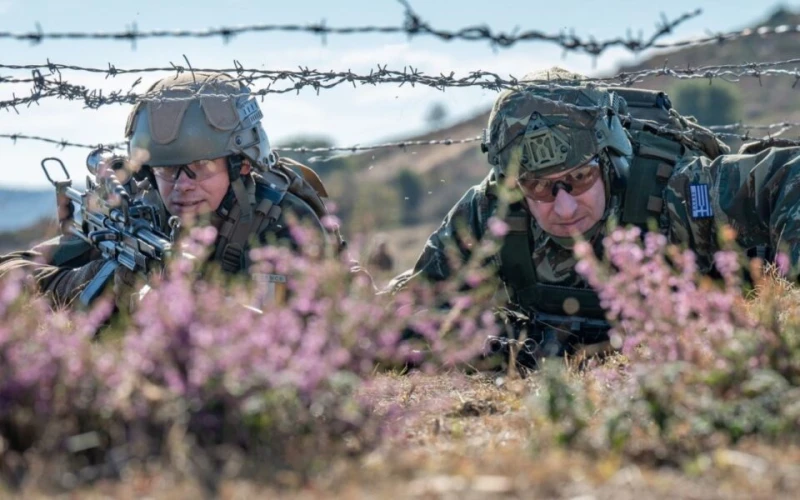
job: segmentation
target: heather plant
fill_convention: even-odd
[[[10,483],[19,484],[25,469],[24,453],[32,449],[43,455],[57,454],[62,459],[65,448],[80,446],[76,441],[64,441],[65,436],[77,436],[105,423],[108,417],[107,397],[104,380],[109,371],[107,360],[90,341],[96,330],[107,317],[111,304],[103,300],[90,313],[69,313],[65,311],[51,311],[46,301],[29,295],[24,278],[17,273],[0,280],[0,471]]]
[[[569,441],[594,451],[615,450],[636,457],[651,456],[655,461],[676,463],[723,446],[734,445],[744,438],[784,443],[797,442],[800,419],[800,370],[800,356],[798,291],[782,277],[780,265],[763,268],[755,261],[750,269],[755,285],[748,294],[742,281],[741,255],[734,250],[732,231],[722,231],[723,249],[713,256],[718,279],[700,272],[694,253],[669,244],[663,236],[651,233],[643,235],[635,228],[617,230],[604,240],[604,255],[599,259],[586,242],[576,246],[580,271],[598,292],[613,328],[610,333],[611,343],[619,352],[607,363],[592,362],[581,374],[567,372],[541,377],[542,391],[534,400],[535,414],[554,424],[555,436],[565,436],[577,428],[582,438]],[[545,402],[570,400],[555,409]]]
[[[108,321],[113,302],[109,297],[87,312],[50,310],[45,300],[26,295],[21,277],[5,277],[0,284],[0,318],[4,319],[0,335],[2,419],[0,455],[9,460],[13,451],[20,476],[34,462],[52,456],[70,456],[47,469],[50,473],[26,478],[62,488],[110,474],[119,476],[126,466],[154,456],[177,471],[195,476],[212,494],[224,476],[234,473],[267,481],[288,470],[303,479],[334,459],[369,449],[383,437],[386,419],[395,413],[373,411],[374,389],[367,398],[360,390],[376,370],[415,366],[429,369],[462,365],[482,352],[485,336],[494,326],[493,316],[484,312],[484,288],[450,289],[419,283],[391,296],[378,296],[369,275],[352,267],[345,256],[328,256],[301,226],[293,226],[293,235],[305,251],[302,255],[275,245],[252,251],[252,274],[279,274],[287,277],[287,298],[284,304],[265,302],[256,280],[229,278],[203,262],[216,235],[212,229],[195,229],[182,240],[181,255],[169,264],[163,275],[153,277],[126,321]],[[446,291],[449,308],[439,307]],[[9,466],[3,476],[10,485]]]

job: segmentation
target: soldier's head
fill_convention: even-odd
[[[261,170],[270,168],[277,161],[261,123],[262,114],[256,100],[245,85],[223,73],[194,72],[164,78],[156,82],[147,90],[146,99],[136,105],[129,116],[125,132],[129,142],[129,157],[134,169],[140,166],[155,184],[168,212],[186,219],[223,209],[229,209],[235,203],[250,203],[242,180],[254,169]]]
[[[603,218],[609,205],[611,184],[627,166],[633,148],[617,114],[624,103],[616,94],[581,82],[582,76],[557,69],[526,75],[524,85],[502,92],[494,104],[484,136],[483,148],[500,182],[516,186],[524,196],[527,207],[542,229],[556,237],[567,237],[585,233],[597,225]]]

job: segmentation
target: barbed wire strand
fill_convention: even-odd
[[[208,38],[219,37],[226,43],[235,37],[247,33],[284,32],[304,33],[320,36],[323,44],[327,43],[327,35],[383,34],[404,34],[411,38],[424,35],[447,41],[487,41],[493,47],[510,47],[522,41],[537,41],[555,44],[568,51],[581,51],[597,57],[609,48],[620,47],[634,53],[659,46],[658,41],[685,22],[702,14],[702,9],[684,13],[671,20],[662,14],[660,21],[656,23],[656,30],[649,38],[635,37],[630,33],[624,38],[620,37],[599,41],[592,37],[584,38],[563,31],[557,34],[550,34],[537,30],[530,30],[512,33],[496,32],[486,25],[470,26],[453,31],[438,29],[423,20],[412,8],[406,0],[398,0],[404,8],[404,20],[400,26],[357,26],[329,27],[324,20],[318,23],[303,24],[257,24],[241,26],[231,26],[201,30],[164,30],[140,31],[135,21],[123,31],[111,32],[45,32],[37,22],[34,31],[24,33],[0,32],[0,39],[8,39],[39,44],[46,40],[110,40],[130,42],[135,50],[137,40],[173,38]],[[723,40],[733,34],[714,35]]]
[[[197,72],[220,72],[238,75],[243,82],[254,81],[256,76],[262,76],[271,80],[321,78],[333,79],[340,78],[372,84],[379,83],[381,78],[387,76],[396,76],[405,78],[398,83],[414,83],[413,78],[434,80],[436,84],[446,86],[460,86],[472,80],[482,78],[490,78],[498,84],[515,85],[526,82],[545,82],[545,80],[528,80],[511,76],[504,78],[496,73],[481,70],[471,71],[464,77],[455,79],[453,71],[448,75],[429,76],[411,66],[405,66],[402,71],[386,69],[388,65],[377,65],[377,70],[371,70],[368,75],[360,75],[349,71],[321,71],[304,68],[297,70],[270,70],[243,67],[239,61],[233,60],[233,67],[225,68],[191,68]],[[800,63],[800,57],[787,60],[716,65],[696,67],[667,68],[666,64],[661,68],[649,69],[630,72],[622,72],[610,77],[588,77],[582,80],[588,83],[606,83],[619,82],[625,85],[636,83],[650,77],[669,76],[680,78],[714,78],[724,76],[760,76],[760,70]],[[46,70],[52,75],[61,75],[61,70],[102,74],[107,78],[130,74],[172,72],[177,76],[187,71],[188,67],[170,62],[168,67],[120,68],[109,62],[107,68],[90,67],[57,63],[52,62],[48,59],[45,64],[35,64],[17,65],[0,63],[0,69],[19,70]],[[33,83],[36,78],[16,79],[0,76],[0,83]],[[766,74],[796,76],[796,71],[783,70]]]
[[[318,147],[309,146],[279,147],[273,148],[279,152],[291,152],[304,154],[317,153],[350,152],[354,153],[379,149],[404,149],[416,146],[431,146],[442,145],[446,146],[471,143],[481,141],[481,136],[458,139],[412,140],[365,145]],[[769,124],[757,124],[753,125],[738,123],[706,127],[714,131],[739,130],[768,130],[779,129],[779,131],[763,137],[754,137],[748,134],[737,134],[722,132],[715,133],[719,138],[735,139],[743,141],[758,140],[764,140],[780,135],[794,127],[800,127],[800,122],[780,122]],[[27,140],[43,142],[53,144],[62,148],[73,147],[91,149],[102,147],[117,149],[124,149],[128,146],[126,141],[92,144],[77,143],[63,139],[56,139],[19,133],[11,134],[2,133],[0,138],[10,139],[15,143],[19,140]],[[686,131],[673,130],[663,127],[657,127],[658,131],[664,133],[686,133]]]
[[[581,51],[596,57],[614,46],[636,53],[649,49],[681,48],[711,44],[719,44],[753,36],[765,37],[800,33],[800,25],[787,24],[749,28],[727,32],[711,33],[707,36],[671,42],[658,42],[661,38],[672,33],[681,24],[700,15],[702,8],[685,13],[672,20],[662,16],[655,32],[647,39],[642,36],[634,37],[630,34],[625,38],[620,37],[599,41],[591,37],[584,39],[572,33],[549,34],[536,30],[530,30],[514,33],[493,32],[488,26],[471,26],[452,31],[436,29],[414,12],[406,2],[400,1],[406,7],[404,23],[399,26],[371,26],[330,27],[325,22],[302,24],[260,24],[240,26],[231,26],[201,30],[162,30],[140,31],[135,22],[123,31],[111,32],[45,32],[37,22],[34,31],[22,33],[0,32],[0,39],[9,39],[39,44],[46,40],[113,40],[130,42],[136,49],[136,41],[144,39],[183,38],[208,38],[219,37],[226,43],[235,37],[247,33],[284,32],[307,33],[321,37],[322,43],[326,44],[328,35],[381,34],[404,34],[411,38],[422,35],[430,36],[445,41],[487,41],[494,47],[510,47],[518,43],[535,41],[552,43],[567,51]]]
[[[59,146],[62,150],[68,147],[72,147],[90,149],[100,148],[104,147],[112,149],[119,149],[126,148],[127,142],[123,141],[105,144],[101,143],[95,144],[90,144],[78,143],[62,139],[56,139],[34,135],[23,134],[19,133],[12,134],[0,133],[0,138],[8,139],[12,141],[16,144],[18,140],[26,140],[35,141],[52,144]]]
[[[249,70],[240,67],[234,68],[240,75],[234,79],[250,86],[255,80],[268,79],[271,83],[263,88],[256,88],[237,94],[220,94],[220,97],[231,98],[245,96],[263,97],[268,94],[298,93],[305,87],[312,87],[319,95],[320,89],[329,89],[342,84],[360,85],[376,85],[380,83],[408,84],[412,86],[421,85],[437,89],[475,87],[498,91],[504,89],[521,87],[551,89],[559,87],[558,80],[544,80],[522,79],[512,76],[507,79],[495,73],[480,70],[471,72],[468,76],[457,78],[452,71],[449,75],[429,76],[413,67],[407,66],[401,71],[388,69],[380,65],[368,74],[357,74],[350,71],[326,72],[305,68],[295,71]],[[0,83],[32,83],[28,96],[18,97],[14,94],[11,99],[0,100],[0,109],[15,109],[19,106],[33,104],[43,99],[54,98],[82,101],[85,107],[94,109],[111,104],[134,104],[144,101],[158,102],[196,99],[197,93],[179,97],[164,97],[155,92],[137,93],[132,90],[142,82],[140,77],[126,90],[104,91],[70,83],[63,79],[60,66],[47,62],[52,77],[44,77],[38,68],[32,70],[32,78],[0,77]],[[633,73],[624,73],[612,77],[583,79],[584,83],[611,84],[618,80],[624,86],[629,86],[647,77],[666,76],[689,79],[709,79],[719,78],[731,82],[739,81],[744,76],[757,78],[761,83],[761,78],[767,76],[789,76],[794,79],[793,88],[800,82],[800,71],[775,68],[754,67],[752,63],[744,63],[737,66],[690,68],[682,70],[659,69]],[[106,76],[129,72],[162,71],[169,68],[152,68],[120,71],[110,65]],[[273,84],[280,80],[290,80],[291,85],[280,88],[273,88]],[[782,65],[800,61],[800,58],[763,64]],[[185,68],[175,66],[174,70],[181,74]],[[97,71],[99,68],[80,68],[85,71]],[[196,69],[191,71],[221,71],[210,69]],[[253,74],[242,76],[249,71]],[[205,96],[216,95],[204,93]]]

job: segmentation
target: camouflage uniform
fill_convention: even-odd
[[[625,101],[601,88],[560,88],[544,90],[531,88],[503,92],[495,103],[484,138],[492,170],[480,184],[470,188],[448,213],[440,227],[429,237],[413,269],[398,275],[387,290],[396,290],[419,276],[435,281],[446,280],[453,274],[451,247],[464,263],[470,258],[472,242],[485,237],[492,217],[506,218],[510,230],[500,251],[488,260],[495,265],[507,291],[509,307],[525,311],[539,311],[564,315],[576,314],[562,308],[563,290],[581,299],[580,316],[603,318],[604,314],[588,284],[575,270],[576,262],[570,242],[546,233],[530,214],[524,201],[512,200],[506,215],[497,189],[518,171],[528,170],[547,175],[572,168],[599,153],[603,167],[607,204],[603,219],[583,236],[593,243],[598,256],[611,220],[628,222],[652,219],[671,242],[689,247],[697,253],[699,268],[710,272],[713,254],[718,248],[717,231],[723,223],[737,230],[739,244],[746,249],[760,247],[787,248],[795,265],[800,257],[800,147],[770,148],[755,154],[729,154],[713,158],[689,138],[674,139],[674,156],[655,151],[653,158],[639,158],[647,141],[664,141],[652,126],[646,134],[624,115]],[[551,130],[556,153],[559,143],[566,143],[562,154],[530,162],[532,151],[523,149],[540,140],[543,130]],[[630,182],[642,168],[650,168],[649,187]],[[619,142],[616,127],[624,121],[626,140]],[[532,126],[539,116],[543,117],[543,127]],[[635,146],[626,151],[625,141]],[[642,200],[640,191],[649,189]]]
[[[322,240],[340,250],[344,244],[337,228],[325,229],[321,219],[328,213],[322,198],[328,196],[321,181],[311,169],[289,159],[279,158],[271,148],[260,121],[262,115],[254,98],[248,95],[248,88],[224,74],[195,73],[159,80],[148,91],[166,98],[184,98],[171,101],[138,103],[129,116],[126,135],[129,139],[128,173],[132,175],[126,184],[129,192],[157,209],[161,230],[168,235],[166,207],[156,188],[158,181],[153,169],[184,165],[200,160],[227,159],[230,186],[220,206],[210,214],[210,223],[218,229],[218,237],[211,259],[229,273],[246,272],[249,267],[248,253],[252,244],[284,243],[298,250],[289,228],[290,219],[309,226]],[[46,294],[58,306],[71,304],[105,263],[99,253],[77,236],[67,235],[45,242],[30,250],[0,256],[0,277],[13,269],[22,269],[32,276],[37,290]],[[132,285],[135,278],[120,265],[115,278],[115,288]],[[253,171],[244,175],[240,174],[243,160],[249,161]],[[179,170],[176,175],[197,175]],[[238,96],[234,98],[221,98],[220,94]],[[62,228],[70,224],[62,220]]]

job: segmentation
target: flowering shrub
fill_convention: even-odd
[[[381,437],[382,421],[357,391],[379,367],[428,366],[452,366],[471,359],[482,351],[484,334],[493,327],[493,316],[484,313],[481,298],[472,291],[452,295],[451,309],[438,308],[438,289],[419,282],[392,296],[377,296],[369,275],[355,270],[343,258],[323,258],[321,248],[299,227],[291,229],[307,250],[304,256],[274,245],[252,251],[251,276],[275,274],[287,276],[287,298],[284,304],[258,302],[263,294],[258,280],[225,277],[210,266],[200,265],[215,235],[213,229],[194,230],[183,243],[183,256],[172,261],[162,277],[155,276],[128,320],[108,322],[114,301],[105,298],[89,311],[52,311],[45,300],[26,295],[23,275],[6,276],[0,282],[0,455],[4,480],[11,485],[23,478],[32,456],[59,458],[39,479],[63,488],[107,474],[119,474],[130,459],[160,456],[178,469],[198,476],[212,490],[235,456],[249,457],[238,472],[263,479],[282,469],[311,472],[334,455],[366,449]]]
[[[638,229],[619,229],[605,239],[603,259],[598,259],[585,242],[575,247],[580,260],[579,270],[597,291],[613,325],[610,335],[612,344],[622,353],[609,364],[594,364],[580,376],[562,373],[543,377],[545,388],[535,405],[546,409],[545,401],[571,401],[554,411],[539,411],[558,427],[557,434],[562,437],[575,429],[584,439],[570,441],[599,450],[624,450],[637,457],[647,450],[655,452],[660,458],[678,462],[688,456],[736,442],[747,436],[770,441],[792,442],[800,438],[800,404],[800,312],[798,291],[780,277],[781,267],[775,266],[763,273],[756,263],[751,270],[755,287],[751,297],[744,297],[739,254],[726,248],[715,255],[714,263],[720,279],[714,280],[699,272],[692,252],[669,245],[662,235],[647,233],[643,238]],[[724,245],[732,245],[731,233],[723,231]]]

